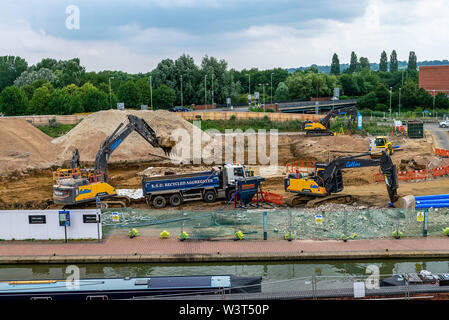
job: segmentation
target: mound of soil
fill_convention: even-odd
[[[78,148],[81,162],[93,162],[100,147],[104,140],[115,131],[121,122],[125,121],[125,126],[127,123],[127,115],[132,114],[146,120],[159,136],[166,138],[170,137],[178,129],[184,129],[191,138],[194,126],[190,123],[174,113],[163,110],[152,111],[122,110],[107,110],[94,113],[85,118],[75,127],[65,135],[53,140],[52,143],[61,148],[61,160],[67,160],[71,159],[74,148]],[[109,163],[124,161],[145,161],[160,160],[166,156],[161,148],[155,148],[142,138],[137,132],[133,132],[120,144],[111,156]],[[189,142],[181,138],[181,144]],[[190,138],[190,142],[194,139]]]
[[[25,171],[32,168],[48,168],[57,163],[59,151],[59,148],[51,143],[51,138],[25,120],[21,119],[0,119],[0,174],[3,175],[9,172],[18,171]]]

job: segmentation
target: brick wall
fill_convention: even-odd
[[[435,94],[438,94],[438,92],[443,92],[449,95],[449,65],[447,66],[421,66],[419,69],[419,88],[423,88],[431,94],[433,95],[435,89]]]

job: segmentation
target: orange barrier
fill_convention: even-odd
[[[263,191],[258,193],[259,195],[259,202],[268,202],[280,205],[283,205],[283,196],[281,195],[269,192],[268,192]],[[252,200],[252,202],[256,202],[257,200],[256,194]]]
[[[449,150],[441,149],[436,148],[435,150],[435,154],[443,157],[449,157]]]
[[[447,167],[441,167],[435,168],[431,170],[423,169],[425,170],[405,171],[399,171],[397,172],[398,180],[403,181],[409,180],[413,180],[426,179],[433,176],[433,177],[442,176],[448,174],[449,174],[449,166],[445,166]],[[384,181],[384,177],[382,173],[378,173],[374,175],[374,182],[380,182]]]
[[[315,170],[315,162],[309,161],[294,161],[296,162],[287,163],[286,166],[286,172],[289,173],[297,173],[295,172],[309,173]]]

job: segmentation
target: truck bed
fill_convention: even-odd
[[[200,172],[188,174],[180,174],[163,176],[153,177],[142,177],[142,187],[144,194],[149,194],[161,192],[188,190],[211,188],[217,188],[220,186],[219,175],[213,171],[208,171],[204,172]]]

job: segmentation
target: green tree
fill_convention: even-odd
[[[58,62],[55,72],[57,78],[56,82],[58,87],[61,88],[71,84],[81,85],[81,80],[83,79],[85,71],[84,67],[80,65],[80,61],[78,57],[70,60]]]
[[[353,50],[351,53],[350,64],[348,69],[349,73],[353,73],[357,71],[358,65],[358,60],[357,56]]]
[[[25,85],[30,85],[39,80],[52,83],[52,84],[56,82],[57,78],[51,70],[46,68],[42,68],[36,71],[25,71],[14,81],[14,85],[21,87]]]
[[[7,86],[0,94],[0,111],[4,113],[4,114],[8,116],[21,115],[25,115],[28,107],[28,100],[25,92],[20,88],[13,86]]]
[[[339,75],[340,73],[340,64],[338,56],[336,53],[334,53],[332,59],[331,68],[330,73],[334,75]]]
[[[283,101],[285,101],[289,99],[289,89],[287,85],[283,82],[280,82],[276,90],[274,97],[274,101],[278,102]]]
[[[73,112],[72,111],[71,97],[67,92],[62,89],[55,89],[51,95],[50,100],[48,104],[49,109],[49,113],[57,115],[69,114]]]
[[[390,72],[393,73],[397,72],[398,70],[398,65],[397,54],[395,50],[393,50],[390,56]]]
[[[108,95],[102,91],[98,90],[96,87],[92,87],[87,89],[87,91],[82,100],[84,108],[83,108],[85,112],[95,112],[101,110],[109,109],[109,102]]]
[[[359,61],[360,69],[366,69],[370,70],[370,64],[368,58],[364,57],[360,57]]]
[[[339,81],[343,90],[345,94],[345,95],[354,96],[359,95],[360,91],[360,89],[358,83],[356,79],[353,75],[348,74],[344,74],[340,76]]]
[[[175,90],[170,88],[163,84],[153,91],[153,99],[154,107],[158,109],[168,109],[174,106],[174,103],[176,99],[176,94]]]
[[[13,84],[15,79],[17,79],[23,72],[27,70],[28,64],[23,58],[14,56],[0,56],[0,92],[5,88]]]
[[[388,88],[387,87],[384,83],[379,82],[376,87],[375,91],[376,97],[379,103],[385,104],[389,104],[390,97],[390,93]]]
[[[139,91],[139,96],[140,94],[141,99],[140,103],[146,105],[150,106],[151,102],[151,88],[149,82],[150,81],[146,78],[143,78],[136,81],[136,85]]]
[[[446,109],[449,108],[449,100],[447,95],[441,92],[437,94],[435,98],[435,107],[438,108],[442,108]]]
[[[119,100],[119,102],[123,102],[127,108],[135,108],[140,107],[141,98],[140,93],[138,88],[134,82],[131,80],[121,84],[118,90],[117,96]]]
[[[357,104],[357,108],[362,109],[367,109],[374,110],[378,102],[378,100],[375,92],[371,92],[366,95],[365,95],[358,99]]]
[[[408,70],[413,71],[411,70],[416,71],[417,69],[417,59],[416,55],[414,51],[411,51],[409,54],[408,66]]]
[[[28,113],[32,114],[41,115],[49,114],[49,104],[51,96],[50,90],[49,90],[47,86],[42,86],[34,91],[34,93],[29,105]]]
[[[384,51],[382,51],[379,66],[379,71],[383,72],[387,72],[388,70],[388,62],[387,53]]]

